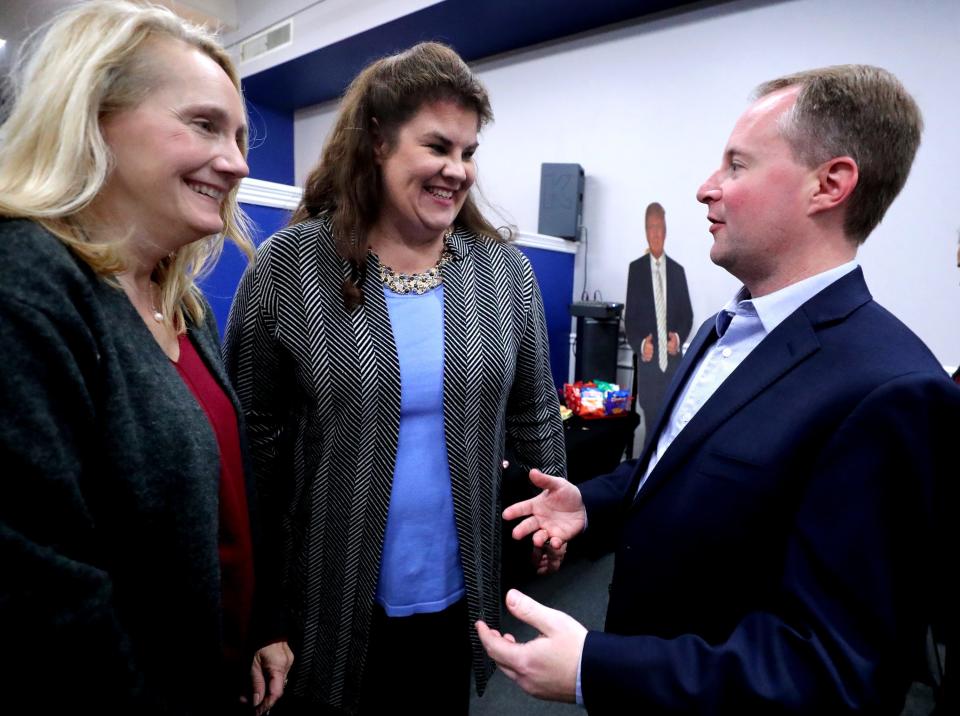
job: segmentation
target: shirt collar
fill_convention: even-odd
[[[749,292],[744,285],[724,307],[718,315],[716,321],[717,334],[722,336],[735,313],[758,315],[766,335],[771,332],[790,315],[810,299],[843,276],[857,268],[858,263],[855,259],[848,262],[797,282],[760,298],[751,299]]]

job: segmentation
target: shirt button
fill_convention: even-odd
[[[685,412],[680,416],[681,422],[686,423],[690,420],[692,416],[689,412]]]
[[[728,347],[723,349],[722,354],[723,358],[729,358],[732,354],[732,349]]]

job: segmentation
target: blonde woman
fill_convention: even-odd
[[[210,36],[160,7],[100,1],[79,3],[53,20],[20,67],[13,104],[0,135],[0,440],[5,476],[0,482],[0,562],[5,567],[0,596],[5,708],[20,706],[32,713],[69,713],[88,704],[101,714],[206,714],[270,708],[281,693],[292,656],[271,605],[267,567],[254,559],[257,539],[250,517],[254,494],[247,476],[238,406],[220,362],[215,325],[194,279],[217,257],[227,233],[248,252],[250,246],[235,196],[246,166],[246,122],[237,73],[226,53]]]

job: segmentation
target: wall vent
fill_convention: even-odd
[[[293,27],[293,17],[284,22],[267,29],[242,42],[240,48],[240,59],[241,63],[258,58],[270,52],[286,47],[292,43]]]

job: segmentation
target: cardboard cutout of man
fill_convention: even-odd
[[[646,236],[649,250],[645,255],[629,264],[625,320],[627,339],[633,350],[637,401],[644,414],[645,427],[651,425],[656,417],[663,394],[682,358],[681,347],[691,330],[693,314],[684,270],[682,266],[664,253],[666,233],[665,209],[656,201],[647,207],[645,217]]]

